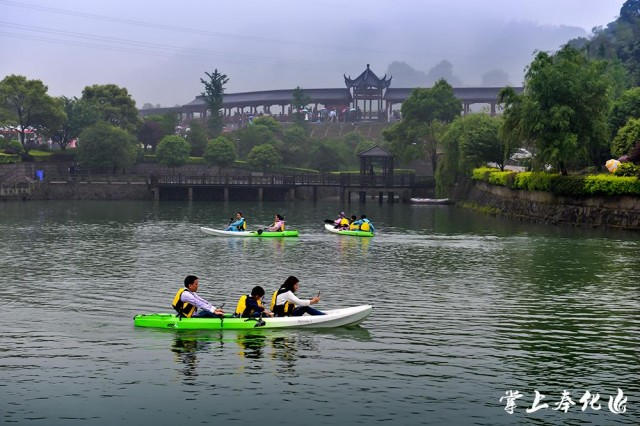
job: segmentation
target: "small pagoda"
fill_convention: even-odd
[[[383,102],[384,94],[390,85],[392,77],[385,74],[381,79],[370,69],[370,64],[367,64],[366,68],[357,78],[353,79],[344,75],[346,87],[350,90],[353,100],[352,104],[358,119],[373,120],[387,120],[384,115]]]

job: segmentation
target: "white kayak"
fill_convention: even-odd
[[[275,232],[267,231],[229,231],[216,229],[205,227],[200,227],[201,231],[209,235],[231,237],[298,237],[298,230],[288,230]]]
[[[452,201],[448,198],[432,199],[434,198],[410,198],[410,202],[416,204],[452,204]]]
[[[134,316],[134,326],[141,327],[194,330],[213,329],[251,329],[255,328],[272,329],[297,328],[330,328],[355,325],[363,321],[372,311],[372,305],[363,305],[353,307],[323,311],[326,315],[306,315],[294,317],[280,317],[274,318],[264,317],[261,322],[257,319],[233,318],[228,316],[222,319],[216,318],[184,318],[180,319],[174,314],[143,314]]]

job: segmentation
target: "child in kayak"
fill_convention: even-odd
[[[285,229],[285,223],[284,218],[280,214],[276,214],[274,218],[274,222],[271,226],[267,227],[266,231],[271,232],[283,232]]]
[[[263,307],[262,300],[265,294],[265,290],[260,286],[255,286],[252,290],[250,295],[243,295],[240,299],[236,308],[235,316],[244,318],[259,317],[263,314],[272,317],[275,315],[271,312]]]
[[[354,231],[359,229],[357,224],[354,223],[357,221],[357,217],[354,215],[352,215],[350,219],[349,228],[347,229]]]
[[[247,226],[246,221],[242,214],[239,210],[236,214],[236,216],[235,221],[229,224],[229,226],[224,230],[227,231],[231,231],[238,232],[245,231]]]
[[[203,298],[196,294],[199,284],[199,278],[193,275],[188,275],[184,281],[185,288],[179,290],[174,298],[172,305],[181,317],[188,317],[201,318],[210,317],[219,318],[225,313],[221,308],[217,308]]]
[[[368,219],[366,215],[361,215],[361,218],[358,220],[353,222],[352,225],[353,225],[357,226],[356,230],[358,230],[366,232],[375,232],[375,229],[372,222]]]
[[[347,229],[349,226],[349,219],[346,217],[344,212],[340,212],[339,216],[338,217],[334,222],[334,227],[337,229]]]
[[[285,281],[279,290],[274,293],[272,300],[272,310],[275,316],[279,317],[290,316],[301,316],[307,313],[310,315],[325,315],[324,313],[310,306],[320,301],[319,295],[307,300],[300,299],[294,295],[299,288],[299,280],[294,276],[289,276]]]

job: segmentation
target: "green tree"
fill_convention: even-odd
[[[107,168],[114,172],[118,169],[129,167],[133,164],[136,156],[136,141],[134,137],[122,129],[103,121],[99,121],[85,129],[79,136],[78,153],[78,157],[83,167],[102,168]]]
[[[295,119],[300,122],[303,121],[303,116],[300,111],[306,107],[311,101],[311,99],[303,90],[299,85],[292,91],[292,99],[291,104],[295,112]]]
[[[339,139],[327,139],[325,140],[317,141],[314,145],[310,154],[310,161],[309,165],[313,168],[325,172],[335,170],[341,170],[347,162],[350,155],[352,155],[348,147]]]
[[[285,164],[298,166],[305,163],[308,159],[310,146],[310,139],[305,128],[299,125],[293,125],[285,128],[282,133],[282,153],[283,161]]]
[[[98,121],[98,112],[93,106],[82,101],[76,97],[70,98],[63,96],[58,99],[63,107],[66,117],[65,119],[56,130],[52,136],[52,140],[58,144],[64,151],[72,140],[78,138],[81,132],[87,127]]]
[[[625,126],[629,118],[640,118],[640,87],[636,87],[626,91],[613,103],[609,117],[609,123],[612,136],[616,135],[621,127]]]
[[[207,137],[205,129],[199,120],[192,120],[189,125],[190,126],[190,130],[187,136],[187,141],[190,145],[191,149],[191,156],[202,156],[207,145]]]
[[[143,145],[145,152],[147,147],[151,147],[152,151],[155,151],[157,145],[162,138],[165,134],[160,123],[156,121],[145,119],[140,128],[138,132],[138,139]]]
[[[224,136],[221,136],[209,141],[205,150],[204,157],[208,164],[215,165],[222,167],[227,167],[233,164],[236,158],[235,145],[230,139]]]
[[[459,142],[461,169],[465,171],[470,172],[472,168],[485,165],[488,162],[494,162],[504,171],[504,163],[510,154],[505,152],[505,147],[500,138],[501,119],[496,117],[492,117],[486,114],[471,114],[458,119],[461,123],[462,127]]]
[[[391,152],[403,162],[408,162],[414,159],[423,159],[431,162],[433,170],[436,170],[437,152],[440,137],[443,133],[447,123],[459,116],[462,108],[460,100],[455,97],[452,87],[445,81],[441,79],[431,88],[420,88],[413,90],[409,97],[402,105],[403,120],[391,126],[383,132],[384,139],[388,141]]]
[[[606,63],[588,60],[585,55],[570,47],[566,46],[553,55],[540,51],[528,68],[525,77],[525,92],[521,95],[512,95],[506,98],[505,113],[508,128],[517,130],[523,139],[531,141],[535,145],[540,164],[553,163],[563,174],[567,174],[567,168],[570,163],[578,167],[588,164],[600,165],[608,154],[607,135],[607,113],[609,106],[608,91],[610,83],[604,74]]]
[[[273,145],[267,143],[255,146],[252,148],[247,157],[249,164],[254,168],[264,170],[264,171],[275,168],[281,165],[282,161],[281,155]]]
[[[25,154],[28,154],[27,137],[27,132],[30,128],[36,130],[40,135],[51,136],[65,120],[65,113],[61,102],[47,94],[48,88],[39,80],[27,80],[25,76],[9,75],[0,82],[0,120],[1,124],[16,126],[19,134],[19,140],[23,147]]]
[[[274,146],[278,144],[272,131],[266,126],[258,124],[259,125],[251,125],[236,132],[235,135],[237,137],[238,147],[238,154],[241,158],[245,158],[254,147],[259,145],[268,144]]]
[[[114,84],[98,85],[94,85],[85,87],[82,93],[81,101],[93,106],[97,112],[99,119],[107,122],[113,125],[135,134],[138,128],[141,123],[136,106],[135,101],[128,92],[126,88],[122,88]]]
[[[178,167],[184,165],[189,160],[190,147],[189,143],[183,138],[177,135],[169,135],[164,137],[163,137],[157,147],[156,156],[158,162],[169,167]]]
[[[452,87],[443,79],[437,81],[433,87],[429,88],[420,88],[414,89],[408,98],[402,105],[401,109],[403,120],[430,124],[434,119],[444,123],[448,123],[459,116],[462,109],[461,101],[455,97]]]
[[[262,116],[254,118],[252,125],[261,125],[267,127],[271,131],[273,135],[277,136],[282,133],[282,127],[280,123],[272,117],[268,116]]]
[[[630,118],[626,124],[620,128],[616,136],[613,140],[611,149],[612,153],[615,157],[620,157],[629,154],[633,147],[640,142],[640,118],[636,119]]]
[[[177,114],[169,112],[161,115],[151,115],[146,117],[144,121],[153,121],[158,123],[163,132],[163,136],[175,134],[176,132],[176,127],[179,123],[179,120]]]
[[[200,80],[204,87],[202,94],[204,98],[211,115],[208,121],[208,125],[211,136],[215,137],[221,133],[223,126],[223,121],[219,112],[223,105],[223,101],[225,85],[229,82],[228,76],[219,72],[216,68],[212,73],[205,72],[207,79],[201,78]]]

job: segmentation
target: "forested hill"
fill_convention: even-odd
[[[591,38],[579,38],[571,40],[568,44],[579,49],[585,49],[590,57],[598,59],[618,60],[626,70],[632,86],[640,86],[640,0],[627,0],[622,6],[618,19],[604,27],[595,27]]]

